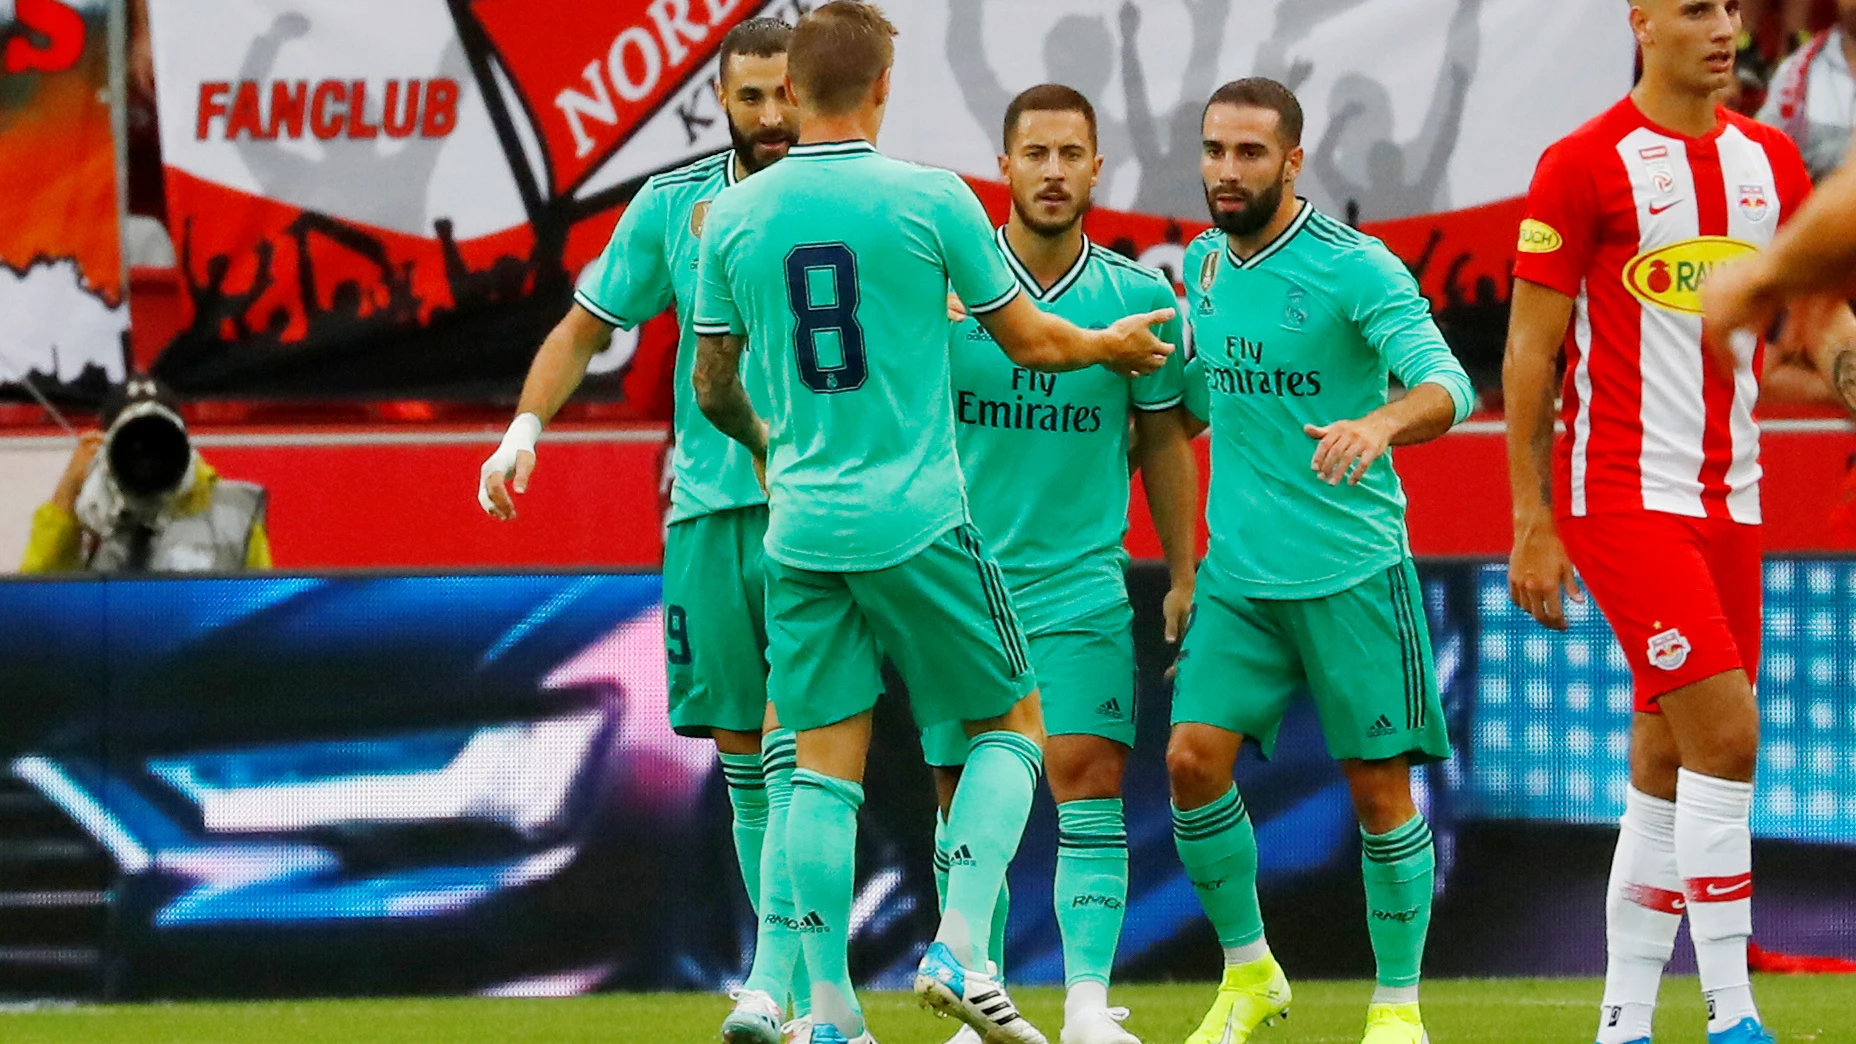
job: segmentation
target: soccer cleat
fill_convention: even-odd
[[[829,1023],[809,1024],[811,1035],[809,1044],[877,1044],[867,1029],[855,1038],[846,1039],[837,1027]]]
[[[955,1034],[945,1044],[983,1044],[982,1037],[971,1027],[963,1023]]]
[[[964,968],[955,960],[951,951],[944,943],[936,942],[930,945],[918,968],[914,989],[922,1003],[943,1015],[955,1017],[974,1029],[985,1044],[1048,1044],[1048,1040],[1019,1013],[995,976],[990,961],[987,972]]]
[[[1774,1038],[1763,1026],[1757,1018],[1748,1017],[1725,1030],[1708,1034],[1708,1044],[1774,1044]]]
[[[1422,1023],[1419,1005],[1414,1002],[1403,1004],[1378,1003],[1369,1005],[1365,1033],[1361,1044],[1429,1044],[1429,1039]]]
[[[742,989],[731,991],[730,996],[735,1002],[735,1007],[725,1019],[721,1029],[721,1038],[724,1044],[782,1044],[782,1023],[785,1013],[780,1004],[764,991]]]
[[[1625,1043],[1626,1044],[1653,1044],[1652,1038],[1646,1037],[1641,1037]],[[1595,1042],[1595,1044],[1602,1044],[1602,1042]]]
[[[1120,1025],[1129,1017],[1129,1009],[1121,1007],[1109,1007],[1092,1009],[1079,1012],[1074,1019],[1066,1017],[1060,1036],[1060,1044],[1141,1044],[1140,1040]]]
[[[779,1027],[786,1044],[813,1044],[813,1037],[814,1025],[810,1016],[800,1016]]]
[[[1225,969],[1214,1003],[1196,1031],[1187,1038],[1186,1044],[1245,1044],[1258,1027],[1288,1016],[1292,993],[1285,974],[1272,955],[1266,954],[1257,960]]]

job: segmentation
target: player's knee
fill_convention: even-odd
[[[1122,772],[1120,762],[1115,759],[1097,758],[1082,760],[1072,759],[1061,761],[1050,757],[1046,765],[1053,797],[1058,802],[1119,797],[1121,792]]]
[[[1687,764],[1692,759],[1684,758],[1686,768],[1716,778],[1748,782],[1753,778],[1757,761],[1758,741],[1757,720],[1749,723],[1736,722],[1724,724],[1703,743],[1694,764]]]
[[[1167,752],[1167,765],[1175,802],[1185,808],[1197,807],[1220,795],[1232,785],[1231,766],[1218,752],[1187,734],[1177,734],[1170,740]]]
[[[1411,819],[1416,810],[1411,794],[1408,767],[1402,758],[1388,763],[1350,763],[1347,773],[1350,793],[1358,821],[1369,833],[1380,834],[1395,829]]]

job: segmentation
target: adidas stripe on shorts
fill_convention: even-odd
[[[1434,668],[1421,587],[1409,558],[1351,588],[1327,597],[1295,600],[1253,599],[1241,595],[1212,568],[1200,567],[1193,618],[1181,649],[1171,721],[1210,724],[1254,739],[1265,758],[1272,753],[1280,725],[1293,700],[1304,688],[1311,696],[1331,755],[1337,759],[1378,760],[1408,754],[1417,763],[1448,758],[1450,747]]]
[[[1123,599],[1044,633],[1029,636],[1030,660],[1037,679],[1046,729],[1048,735],[1095,735],[1132,747],[1136,730],[1136,681],[1131,606]],[[965,765],[968,740],[958,721],[925,728],[922,739],[925,761],[936,768]]]

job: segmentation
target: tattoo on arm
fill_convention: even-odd
[[[724,434],[748,447],[758,458],[766,453],[765,428],[740,380],[739,365],[742,343],[740,339],[731,335],[724,337],[703,336],[699,339],[693,377],[699,407],[712,423]]]
[[[1833,358],[1831,380],[1833,386],[1847,408],[1856,413],[1856,344],[1846,343],[1835,350]]]

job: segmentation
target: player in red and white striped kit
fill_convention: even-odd
[[[1710,1044],[1769,1043],[1751,995],[1746,959],[1752,892],[1749,817],[1759,724],[1754,695],[1761,627],[1759,433],[1753,417],[1762,347],[1754,334],[1739,334],[1729,350],[1704,347],[1700,286],[1709,270],[1764,247],[1807,197],[1811,184],[1796,146],[1779,132],[1715,106],[1714,94],[1732,81],[1739,14],[1736,0],[1632,0],[1631,23],[1643,54],[1643,77],[1630,96],[1549,149],[1540,161],[1522,224],[1504,379],[1516,532],[1509,574],[1514,601],[1548,627],[1565,628],[1561,591],[1580,598],[1575,566],[1618,636],[1636,680],[1630,786],[1611,878],[1607,912],[1609,964],[1598,1039],[1601,1044],[1648,1044],[1660,977],[1686,910],[1709,1009]],[[1553,375],[1562,344],[1567,354],[1560,437],[1553,437]]]

